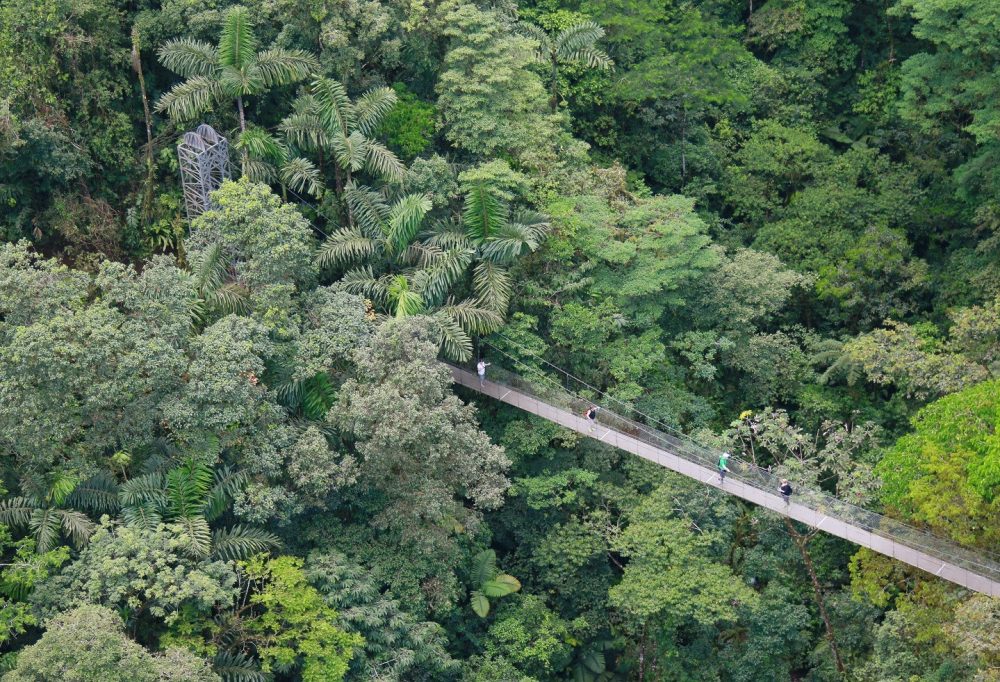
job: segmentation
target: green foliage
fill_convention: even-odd
[[[15,667],[4,675],[4,679],[19,682],[59,679],[69,682],[85,682],[98,679],[113,682],[153,682],[164,681],[217,682],[222,679],[210,669],[207,663],[187,651],[172,649],[157,655],[151,655],[140,645],[125,635],[123,622],[113,610],[99,606],[80,606],[54,618],[48,625],[46,632],[38,642],[26,648],[19,654]]]
[[[289,556],[266,560],[258,558],[241,563],[241,567],[249,580],[262,583],[262,587],[250,599],[250,603],[262,611],[257,617],[247,623],[248,634],[256,641],[264,672],[294,670],[305,682],[334,681],[343,680],[355,650],[365,643],[360,635],[346,632],[337,625],[338,613],[325,604],[319,592],[307,583],[301,560]]]
[[[913,423],[915,431],[902,437],[885,454],[877,469],[884,482],[881,497],[886,504],[910,517],[920,520],[963,543],[987,546],[996,540],[1000,531],[995,522],[997,501],[1000,497],[1000,464],[996,430],[998,418],[997,401],[998,381],[987,381],[935,401],[917,413]]]
[[[470,580],[472,587],[470,594],[470,607],[480,618],[484,618],[488,615],[491,605],[489,599],[507,596],[522,589],[519,581],[511,575],[500,573],[496,565],[496,553],[490,549],[478,553],[473,557],[470,572]]]
[[[157,111],[165,111],[174,119],[188,122],[226,100],[238,100],[240,130],[247,130],[242,97],[261,94],[273,87],[292,83],[303,79],[320,66],[314,56],[302,50],[287,50],[280,48],[270,48],[257,53],[252,24],[246,8],[234,5],[226,14],[217,46],[189,39],[170,40],[159,48],[158,55],[162,64],[186,79],[161,97],[156,106]]]
[[[377,132],[384,136],[389,147],[395,150],[402,159],[410,161],[424,152],[434,139],[436,110],[434,106],[417,98],[415,94],[408,90],[404,83],[394,83],[393,88],[397,96],[397,103],[385,116],[380,124]]]

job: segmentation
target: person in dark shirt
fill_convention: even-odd
[[[786,504],[788,504],[790,500],[790,496],[792,493],[792,487],[787,479],[782,479],[779,489],[780,493]]]
[[[589,420],[590,424],[590,430],[592,431],[596,422],[596,417],[597,413],[600,408],[598,406],[592,405],[585,411],[584,416]]]

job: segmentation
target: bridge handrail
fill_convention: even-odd
[[[504,385],[554,406],[563,408],[575,414],[582,414],[589,404],[601,406],[598,416],[599,423],[712,470],[716,470],[721,451],[712,449],[673,429],[674,434],[668,434],[646,424],[622,415],[607,406],[607,402],[613,402],[634,414],[643,414],[620,401],[609,397],[568,373],[560,370],[565,381],[573,383],[596,395],[586,397],[574,392],[539,369],[520,360],[491,344],[486,344],[515,365],[538,378],[531,382],[523,376],[497,365],[495,359],[488,371],[488,381]],[[820,491],[803,490],[796,487],[793,497],[795,502],[828,516],[887,539],[920,550],[928,555],[1000,581],[1000,562],[983,556],[990,553],[961,547],[951,540],[940,537]],[[739,481],[776,495],[781,477],[743,459],[731,457],[727,477]]]

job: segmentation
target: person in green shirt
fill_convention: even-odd
[[[728,459],[730,458],[730,453],[724,452],[721,456],[719,461],[718,466],[720,481],[720,485],[724,483],[725,475],[729,470],[727,466]]]

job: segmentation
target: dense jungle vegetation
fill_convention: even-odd
[[[454,385],[443,359],[505,364],[504,352],[562,367],[612,397],[714,446],[986,553],[1000,544],[1000,3],[986,0],[272,0],[0,0],[0,549],[0,667],[4,681],[320,680],[526,682],[853,680],[867,682],[1000,681],[1000,603],[806,527]],[[215,192],[212,210],[187,220],[176,152],[179,136],[204,121],[230,139],[233,179]]]

